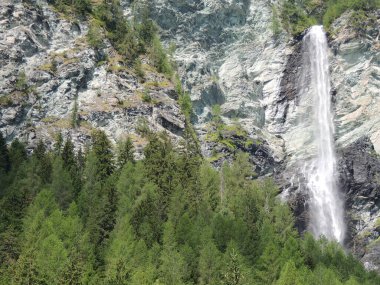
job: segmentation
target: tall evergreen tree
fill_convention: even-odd
[[[5,139],[0,131],[0,182],[1,180],[2,175],[6,175],[4,174],[9,171],[10,167],[9,155],[8,150]]]
[[[57,156],[61,155],[62,148],[63,144],[63,137],[61,132],[59,132],[56,136],[55,140],[54,149],[55,153]]]
[[[128,136],[127,140],[119,142],[117,152],[117,163],[118,169],[122,169],[124,165],[125,165],[129,162],[133,163],[135,162],[134,155],[134,147],[131,139]]]
[[[56,157],[53,164],[52,181],[51,186],[57,202],[59,206],[63,209],[67,209],[74,197],[75,192],[74,189],[72,177],[69,172],[69,171],[64,168],[64,162],[60,157]]]
[[[171,195],[178,184],[178,175],[176,164],[176,155],[173,151],[173,147],[166,133],[162,133],[158,135],[154,134],[149,138],[149,142],[144,150],[145,158],[144,162],[145,172],[149,180],[158,186],[158,203],[161,219],[166,221],[167,213],[167,207],[168,207]]]
[[[46,147],[43,141],[39,139],[39,141],[36,148],[33,152],[33,156],[36,161],[37,167],[37,172],[38,174],[41,178],[43,183],[47,184],[47,183],[51,182],[52,165],[51,158],[47,153]]]
[[[98,173],[100,181],[106,182],[105,181],[113,172],[114,168],[113,161],[113,155],[112,151],[111,144],[106,135],[103,131],[97,130],[92,133],[92,148],[91,150],[94,154],[98,162]]]
[[[27,157],[26,148],[25,150],[25,145],[16,138],[11,144],[9,150],[9,155],[10,159],[11,169],[15,173],[20,166],[20,165],[26,161]]]

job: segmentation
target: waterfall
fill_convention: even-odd
[[[304,68],[308,73],[308,83],[307,90],[312,97],[312,104],[313,116],[312,120],[313,142],[315,149],[315,156],[306,164],[304,172],[305,177],[310,196],[310,230],[317,237],[323,235],[329,239],[336,240],[342,244],[345,232],[344,213],[344,204],[337,186],[336,175],[336,158],[334,146],[334,133],[333,116],[331,104],[328,56],[328,48],[326,36],[322,26],[312,26],[304,37],[303,44],[305,54],[304,59]]]

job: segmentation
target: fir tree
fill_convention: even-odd
[[[52,165],[51,161],[51,157],[47,154],[46,147],[43,141],[39,139],[39,141],[36,148],[33,152],[33,157],[36,159],[37,163],[37,172],[38,174],[41,178],[43,183],[46,184],[51,182]]]
[[[0,133],[0,181],[2,180],[1,177],[10,170],[10,165],[8,148],[7,147],[6,142],[1,132]]]
[[[105,182],[106,178],[110,176],[113,172],[114,168],[113,163],[113,155],[111,147],[111,144],[106,135],[103,131],[97,130],[92,133],[92,148],[91,150],[94,154],[97,160],[98,166],[98,176],[101,182]]]
[[[118,147],[117,164],[119,169],[121,169],[129,162],[133,163],[135,162],[134,157],[134,147],[131,139],[128,136],[127,140],[119,142]]]

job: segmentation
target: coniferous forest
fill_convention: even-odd
[[[91,146],[84,150],[75,148],[69,137],[58,135],[53,150],[49,151],[41,140],[32,155],[28,155],[24,144],[16,139],[7,148],[4,138],[0,137],[0,171],[1,187],[0,244],[1,284],[166,284],[170,285],[189,284],[274,284],[279,285],[310,284],[380,284],[380,279],[375,273],[367,272],[360,262],[338,245],[323,238],[316,240],[309,234],[299,235],[294,227],[294,219],[288,207],[277,199],[278,190],[271,180],[255,180],[248,158],[243,154],[237,154],[235,162],[230,165],[225,164],[219,172],[211,167],[199,154],[198,144],[188,127],[183,144],[174,148],[165,133],[147,135],[149,142],[144,151],[145,159],[134,161],[132,142],[128,139],[114,148],[101,130],[93,132]]]

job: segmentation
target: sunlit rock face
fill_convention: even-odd
[[[88,45],[86,37],[88,28],[85,22],[72,21],[57,13],[44,1],[1,1],[0,6],[0,106],[0,130],[9,141],[17,137],[26,142],[31,150],[41,138],[51,145],[58,131],[65,136],[70,134],[76,146],[86,146],[89,142],[91,131],[95,128],[103,129],[114,143],[130,134],[139,152],[146,142],[136,131],[137,126],[143,119],[151,129],[157,131],[166,130],[175,142],[181,137],[184,126],[184,118],[176,101],[177,95],[172,84],[164,76],[147,69],[145,82],[139,81],[133,70],[119,66],[117,54],[106,40],[104,54],[100,54]],[[143,102],[142,97],[143,92],[148,92],[155,104]],[[21,88],[16,86],[23,74],[26,86]],[[109,60],[109,64],[99,64],[106,54]],[[77,127],[73,127],[74,111],[79,123]]]
[[[380,261],[378,257],[379,248],[380,216],[380,130],[380,47],[379,42],[380,10],[371,15],[372,21],[364,23],[359,31],[350,26],[350,13],[346,13],[334,23],[333,27],[335,34],[330,44],[332,51],[330,63],[331,69],[332,86],[334,90],[334,95],[336,118],[336,144],[340,152],[340,170],[341,188],[346,194],[347,211],[346,216],[351,236],[349,244],[363,260],[365,265],[371,269],[380,270]]]
[[[186,90],[190,92],[193,103],[194,116],[193,121],[202,142],[203,153],[207,156],[212,156],[212,150],[216,148],[222,152],[229,152],[224,147],[219,148],[213,143],[207,140],[207,133],[212,131],[209,125],[213,105],[220,105],[222,118],[226,124],[232,124],[238,122],[248,133],[251,138],[265,142],[258,147],[250,150],[252,158],[260,156],[274,161],[276,165],[269,165],[256,160],[256,171],[263,175],[275,172],[278,167],[277,163],[284,159],[283,142],[281,138],[276,136],[282,131],[275,121],[282,121],[285,105],[275,103],[283,101],[280,97],[280,83],[286,64],[287,54],[292,53],[293,47],[286,44],[288,40],[286,33],[275,36],[272,31],[272,11],[271,4],[267,1],[250,1],[246,0],[218,1],[214,0],[204,1],[183,1],[155,0],[136,2],[134,9],[147,5],[152,16],[159,25],[162,37],[167,47],[175,46],[173,57],[177,64],[180,76]],[[229,158],[226,154],[221,161]]]

